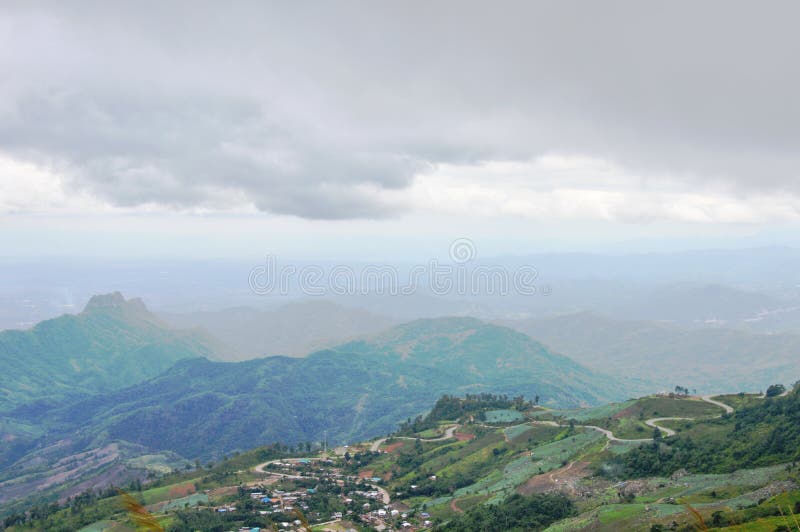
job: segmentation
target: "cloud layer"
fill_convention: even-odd
[[[122,209],[153,205],[166,209],[251,209],[315,219],[390,217],[414,209],[446,209],[446,200],[522,216],[598,217],[641,222],[653,218],[701,221],[755,221],[796,217],[791,200],[778,204],[775,198],[800,195],[800,69],[796,66],[798,3],[676,2],[657,5],[633,2],[557,3],[330,3],[145,4],[69,3],[3,5],[0,30],[0,153],[21,163],[30,163],[57,175],[64,190],[90,195]],[[559,157],[571,168],[568,172],[552,165]]]

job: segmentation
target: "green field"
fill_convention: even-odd
[[[524,417],[520,411],[508,409],[506,410],[492,410],[485,412],[485,421],[488,423],[512,423],[516,421],[522,421]]]
[[[203,493],[196,493],[185,497],[184,497],[168,501],[161,509],[161,511],[178,510],[187,507],[196,506],[200,504],[209,504],[209,496]]]
[[[539,410],[530,414],[532,417],[542,419],[553,419],[557,418],[570,419],[580,422],[584,422],[590,420],[610,417],[627,408],[635,404],[636,400],[630,400],[620,403],[611,403],[590,408],[576,409],[564,409],[560,410],[554,409]]]
[[[508,440],[514,440],[525,436],[529,433],[532,433],[532,426],[529,424],[524,424],[511,426],[503,429],[504,437]]]
[[[147,505],[157,503],[184,496],[195,491],[194,486],[192,482],[184,482],[150,489],[142,492],[142,497]]]
[[[746,394],[743,393],[739,394],[731,394],[716,396],[711,399],[713,399],[728,405],[737,410],[751,406],[763,402],[763,397],[759,394]]]
[[[506,494],[533,476],[551,471],[563,466],[566,462],[576,457],[592,445],[601,440],[605,437],[594,431],[587,431],[564,437],[557,441],[545,444],[534,448],[530,456],[526,454],[518,457],[505,465],[502,470],[494,470],[491,474],[472,485],[457,490],[454,496],[459,497],[474,494]],[[491,500],[497,503],[497,498]]]

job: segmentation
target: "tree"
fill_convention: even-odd
[[[785,386],[781,384],[773,384],[768,387],[765,393],[766,397],[774,397],[779,396],[785,392],[786,390]]]

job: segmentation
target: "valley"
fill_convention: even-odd
[[[761,456],[764,463],[743,469],[723,464],[706,470],[689,462],[657,476],[630,469],[630,456],[654,446],[669,449],[685,438],[704,434],[708,445],[722,444],[715,430],[734,428],[741,420],[780,408],[789,416],[800,416],[798,390],[777,398],[752,397],[740,412],[729,404],[748,396],[691,397],[672,394],[652,396],[599,407],[565,411],[549,409],[523,399],[489,394],[440,398],[429,414],[408,421],[390,436],[330,449],[290,451],[279,444],[238,454],[215,464],[163,476],[133,492],[166,530],[184,530],[186,525],[206,530],[277,526],[286,530],[402,529],[411,530],[509,530],[508,526],[553,531],[584,530],[693,530],[702,527],[772,530],[791,517],[800,501],[799,472],[788,455]],[[39,524],[47,523],[47,530],[57,530],[55,523],[99,518],[81,531],[132,531],[114,493],[91,502],[90,510],[53,510]],[[672,423],[672,427],[653,428],[650,435],[632,439],[593,424],[602,413],[623,428],[628,420],[653,425]],[[9,526],[12,531],[31,530],[21,523]],[[751,438],[750,446],[762,445],[758,438]]]
[[[113,294],[93,298],[82,313],[45,322],[27,334],[43,345],[60,329],[59,347],[38,355],[60,373],[66,393],[41,392],[7,410],[0,420],[3,445],[0,455],[0,509],[9,530],[74,530],[129,530],[130,520],[121,512],[116,487],[129,487],[168,530],[278,524],[284,529],[389,528],[457,530],[523,528],[562,530],[669,527],[691,526],[692,508],[712,519],[751,520],[770,496],[795,490],[793,445],[800,445],[795,406],[797,392],[774,385],[762,393],[697,394],[683,385],[653,396],[654,385],[589,369],[515,329],[472,318],[456,317],[412,320],[299,357],[275,356],[230,362],[226,345],[199,329],[173,329],[148,311],[142,302]],[[100,358],[130,384],[107,378],[103,386],[88,388],[86,379],[104,379],[106,369],[88,363],[95,373],[76,370],[73,352]],[[141,372],[151,353],[170,352],[170,366],[154,375]],[[58,369],[66,356],[75,376]],[[287,498],[302,502],[301,517]],[[709,499],[705,489],[709,484],[718,495]]]
[[[129,2],[0,0],[0,281],[0,532],[800,532],[800,136],[799,2],[454,2]]]

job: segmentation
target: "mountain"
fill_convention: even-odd
[[[160,314],[164,320],[176,327],[200,327],[233,348],[226,358],[230,360],[242,360],[273,355],[302,356],[328,345],[332,345],[354,337],[379,332],[397,324],[397,320],[364,310],[338,305],[328,301],[311,301],[284,305],[274,310],[259,310],[248,307],[237,307],[220,310],[179,314]]]
[[[160,374],[181,359],[215,355],[221,348],[219,343],[198,331],[181,331],[173,329],[149,312],[140,299],[126,300],[119,292],[93,297],[82,312],[76,315],[66,315],[39,323],[30,330],[10,330],[0,332],[0,412],[6,413],[23,404],[42,400],[49,404],[60,404],[67,398],[88,394],[108,392],[130,386]]]
[[[456,383],[467,391],[472,387],[507,391],[513,388],[532,396],[534,392],[553,404],[595,404],[611,397],[619,397],[612,379],[588,370],[565,356],[553,352],[531,337],[508,328],[483,322],[474,318],[438,318],[414,321],[368,338],[350,342],[335,348],[341,352],[351,352],[377,360],[383,360],[399,366],[416,365],[447,373],[451,383]]]
[[[587,367],[641,379],[666,390],[679,384],[707,392],[720,392],[731,389],[762,390],[772,383],[781,382],[787,374],[800,374],[800,334],[758,334],[740,330],[720,328],[686,329],[675,325],[642,321],[628,321],[616,320],[590,313],[579,313],[549,318],[517,320],[506,320],[501,323],[538,339],[553,349],[565,353]]]
[[[421,413],[441,394],[490,392],[539,396],[542,403],[564,406],[586,405],[619,398],[623,394],[612,378],[590,371],[563,356],[553,353],[522,333],[473,319],[452,318],[415,321],[383,334],[352,342],[302,358],[272,357],[235,363],[198,359],[184,360],[156,378],[114,393],[94,396],[79,402],[19,421],[51,427],[50,439],[69,438],[74,450],[114,440],[123,440],[157,450],[170,450],[188,458],[210,456],[273,441],[294,442],[320,440],[326,430],[331,442],[344,442],[385,433],[406,418]]]
[[[690,283],[680,283],[672,285],[665,285],[642,291],[639,297],[621,301],[615,316],[627,319],[664,320],[686,325],[699,326],[721,324],[740,325],[766,311],[783,308],[790,304],[797,304],[796,300],[792,301],[785,301],[763,293],[716,284]]]

